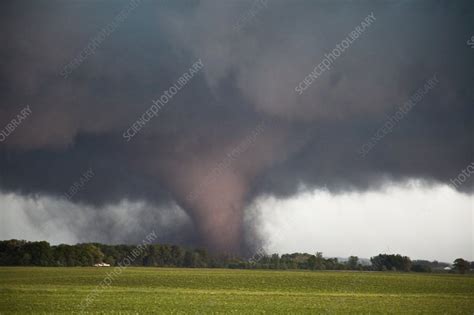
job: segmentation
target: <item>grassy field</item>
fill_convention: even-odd
[[[214,313],[314,313],[345,313],[374,314],[379,313],[474,314],[474,277],[454,275],[353,272],[258,271],[254,270],[144,268],[128,268],[112,282],[110,287],[100,291],[83,313],[128,313],[141,314],[158,313],[191,314]],[[79,313],[81,303],[104,278],[111,268],[13,268],[0,268],[0,313]]]

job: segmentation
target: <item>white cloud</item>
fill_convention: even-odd
[[[75,204],[63,199],[59,199],[48,196],[23,196],[12,193],[0,193],[0,240],[10,239],[45,240],[53,244],[63,243],[74,244],[80,242],[127,243],[139,242],[146,234],[153,230],[163,239],[167,240],[178,230],[189,223],[189,218],[177,205],[171,204],[161,210],[142,202],[135,202],[124,200],[118,203],[100,207],[96,207],[80,204]]]
[[[473,212],[474,196],[460,193],[445,185],[425,186],[416,181],[412,181],[405,185],[390,186],[378,192],[352,193],[333,195],[326,191],[318,190],[301,194],[289,199],[281,200],[270,197],[258,199],[254,204],[254,208],[263,219],[261,223],[263,233],[268,242],[266,248],[267,252],[276,252],[281,253],[322,251],[325,256],[334,256],[345,257],[352,255],[366,258],[382,253],[399,253],[415,259],[435,259],[449,262],[459,257],[474,261]]]

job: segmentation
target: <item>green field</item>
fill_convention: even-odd
[[[373,314],[378,313],[474,314],[474,276],[402,273],[361,272],[324,272],[205,269],[139,268],[130,267],[116,278],[108,288],[99,290],[98,294],[83,313],[118,313],[127,314],[172,313],[176,314],[229,313],[239,314],[246,313],[324,313],[328,314],[343,313]],[[0,269],[0,313],[79,313],[81,303],[113,268],[69,268],[5,267]]]

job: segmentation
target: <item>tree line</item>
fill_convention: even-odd
[[[138,266],[168,267],[209,268],[267,269],[344,270],[419,272],[428,272],[444,270],[449,264],[435,261],[417,260],[412,261],[408,256],[382,254],[372,257],[369,264],[364,263],[356,256],[351,256],[346,260],[340,260],[336,258],[325,258],[320,251],[315,254],[299,253],[277,255],[279,254],[268,255],[264,253],[259,253],[249,259],[228,255],[211,255],[204,249],[190,249],[175,245],[157,244],[142,245],[142,250],[138,251],[136,246],[130,245],[108,245],[97,243],[88,243],[72,245],[63,244],[54,246],[45,241],[33,242],[13,239],[11,240],[0,241],[0,266],[56,266],[60,267],[91,266],[98,263],[107,263],[113,266],[117,266],[127,259],[127,265]],[[465,273],[474,268],[474,263],[460,258],[453,262],[453,272]]]

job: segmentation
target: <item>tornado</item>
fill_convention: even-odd
[[[53,0],[23,4],[17,1],[1,1],[0,28],[10,31],[0,33],[0,193],[31,200],[42,196],[53,201],[54,215],[45,210],[41,222],[64,222],[80,242],[96,235],[102,242],[139,242],[152,226],[163,226],[156,242],[207,248],[213,252],[242,253],[260,240],[246,235],[259,230],[244,223],[252,202],[261,197],[290,198],[304,191],[326,188],[333,194],[380,189],[386,183],[400,183],[413,178],[429,183],[448,183],[472,162],[474,125],[467,118],[474,116],[472,88],[473,51],[466,42],[471,36],[474,20],[464,12],[473,12],[473,2],[462,0],[455,4],[424,0],[392,4],[369,1],[356,5],[315,0],[289,5],[286,1],[272,0],[251,19],[246,19],[254,1],[227,2],[214,0],[141,2],[129,10],[129,0],[110,2],[68,2]],[[416,105],[381,135],[388,117],[395,116],[434,75],[439,81],[429,92],[416,95]],[[67,192],[89,168],[95,175],[72,195]],[[471,194],[474,189],[472,176],[454,189]],[[351,43],[339,57],[329,53],[350,36]],[[311,74],[331,55],[331,67],[316,77]],[[359,149],[375,137],[380,140],[362,158]],[[369,14],[375,18],[368,28],[351,37]],[[156,110],[156,100],[176,88],[176,92]],[[66,211],[66,201],[82,211]],[[101,36],[108,25],[114,25],[113,32]],[[40,220],[32,214],[25,222]],[[202,67],[191,70],[197,59]],[[294,92],[303,83],[304,93]],[[177,224],[170,213],[183,220]]]

